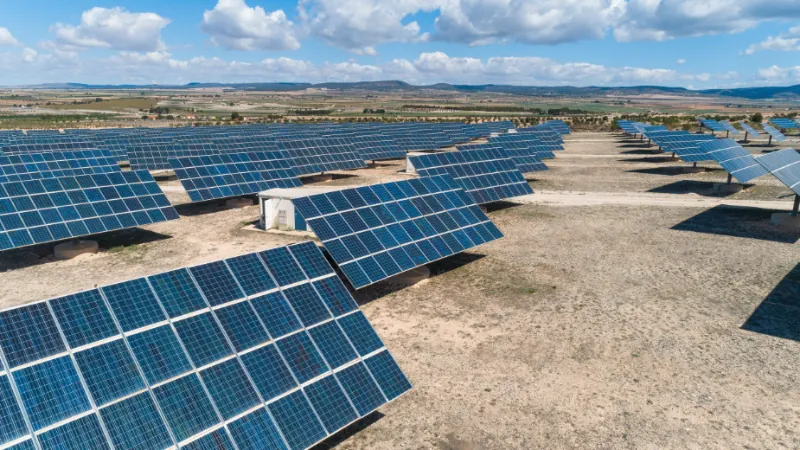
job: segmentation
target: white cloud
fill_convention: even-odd
[[[51,31],[55,34],[56,44],[72,49],[95,48],[107,48],[119,50],[152,51],[163,50],[165,46],[161,39],[161,30],[168,25],[171,21],[154,13],[132,13],[120,7],[110,9],[98,7],[85,11],[82,15],[80,24],[76,26],[59,23],[51,27]]]
[[[795,26],[786,33],[776,36],[769,36],[763,41],[757,44],[750,45],[743,53],[746,55],[751,55],[759,51],[767,50],[776,51],[800,51],[800,26]]]
[[[624,13],[614,28],[614,36],[619,41],[634,41],[655,40],[659,41],[680,37],[688,37],[726,33],[737,33],[751,28],[764,21],[800,18],[800,2],[793,0],[707,0],[703,1],[689,0],[629,0]]]
[[[260,6],[250,7],[242,0],[219,0],[215,8],[204,12],[201,29],[210,35],[213,43],[230,49],[243,50],[297,50],[300,46],[294,23],[288,19],[284,11],[278,10],[268,13]]]
[[[684,59],[678,59],[675,64],[682,65],[686,63],[686,60]]]
[[[770,67],[761,69],[757,71],[757,78],[766,84],[777,85],[781,85],[796,84],[800,82],[800,66],[786,67],[781,67],[774,65]]]
[[[8,29],[4,27],[0,27],[0,46],[12,46],[19,45],[19,42],[16,40]]]
[[[300,0],[298,7],[302,21],[310,33],[332,45],[362,54],[373,55],[377,53],[375,46],[390,42],[413,42],[426,41],[429,37],[427,33],[421,33],[419,24],[415,21],[403,25],[403,20],[409,15],[422,11],[433,11],[442,0],[429,1],[419,0],[394,0],[390,1],[374,0]]]
[[[609,27],[613,25],[623,11],[625,4],[625,0],[541,0],[537,1],[521,0],[453,0],[441,2],[441,16],[436,19],[436,30],[435,39],[477,45],[498,42],[514,41],[530,44],[554,44],[589,39],[602,39]]]

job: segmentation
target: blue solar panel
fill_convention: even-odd
[[[253,194],[273,188],[287,188],[298,187],[303,185],[297,177],[297,171],[289,160],[287,152],[277,151],[238,153],[178,158],[171,158],[169,162],[193,202],[197,202]]]
[[[483,204],[519,196],[532,194],[533,190],[523,176],[512,159],[499,148],[470,150],[469,147],[462,147],[461,151],[414,156],[409,156],[409,161],[421,177],[428,177],[438,175],[450,175],[456,184],[467,192],[477,204]]]
[[[335,206],[330,193],[294,199],[294,205],[307,223],[318,235],[323,244],[353,286],[359,288],[372,284],[411,268],[449,256],[471,247],[500,238],[502,234],[464,191],[458,188],[448,176],[434,176],[420,179],[371,186],[367,188],[372,204],[353,209],[350,204]],[[378,218],[381,223],[373,228],[364,221],[355,221],[366,211]],[[454,238],[459,245],[449,245],[441,237]]]
[[[105,150],[78,150],[76,151],[40,153],[9,155],[0,155],[0,183],[24,181],[39,179],[86,175],[115,172],[120,172],[120,168],[112,154]]]
[[[725,127],[723,127],[720,123],[715,120],[711,119],[698,118],[699,123],[700,122],[701,126],[709,129],[712,131],[726,131]]]
[[[736,136],[740,134],[740,131],[733,126],[728,120],[722,120],[720,123],[726,130],[730,132],[731,135]]]
[[[756,161],[763,167],[791,189],[795,194],[800,195],[800,153],[793,149],[785,149],[780,151],[774,152],[756,157]]]
[[[0,312],[0,349],[5,356],[0,367],[0,449],[11,443],[30,442],[44,449],[140,449],[176,447],[198,449],[307,448],[411,388],[397,383],[403,377],[394,366],[364,365],[364,360],[387,350],[314,243],[305,243],[169,272]],[[240,286],[253,293],[248,296],[241,292]]]
[[[782,142],[787,140],[786,136],[778,130],[771,126],[767,124],[763,124],[762,127],[766,133],[770,135],[771,139],[777,142]]]
[[[751,154],[732,139],[723,139],[704,142],[700,145],[700,150],[707,153],[710,158],[720,163],[720,165],[740,182],[745,183],[766,174],[768,172],[759,165]]]
[[[797,123],[793,119],[789,118],[780,118],[774,117],[769,120],[770,124],[771,123],[781,130],[785,130],[794,129],[800,128]]]
[[[146,172],[124,172],[5,183],[0,184],[0,251],[83,236],[177,219],[178,215],[150,174]]]
[[[743,130],[749,134],[751,136],[756,138],[760,137],[760,134],[751,126],[745,122],[744,121],[740,121],[739,123]]]
[[[329,139],[303,139],[299,140],[291,140],[279,141],[279,147],[287,152],[298,175],[303,175],[340,170],[348,170],[366,167],[364,159],[359,155],[354,147],[342,142],[337,143]]]

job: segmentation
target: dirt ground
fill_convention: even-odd
[[[790,191],[768,175],[741,193],[725,196],[713,195],[713,182],[725,182],[725,173],[717,170],[699,174],[678,174],[679,162],[668,161],[633,142],[608,134],[577,133],[568,138],[567,150],[548,163],[550,171],[527,175],[537,194],[491,206],[489,214],[507,237],[432,265],[432,278],[411,288],[384,283],[355,293],[362,307],[414,385],[414,390],[324,446],[346,449],[557,449],[576,448],[771,449],[800,447],[800,233],[771,227],[770,213],[791,208]],[[0,308],[297,241],[294,237],[244,230],[258,218],[258,207],[234,208],[180,204],[181,220],[101,237],[102,253],[69,261],[52,261],[47,247],[0,255]],[[403,178],[401,162],[352,172],[325,185],[356,185]],[[169,198],[177,204],[189,202],[176,182],[164,182]]]

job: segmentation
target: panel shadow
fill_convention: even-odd
[[[351,437],[357,434],[382,419],[385,415],[377,411],[375,411],[351,424],[310,449],[313,450],[329,450],[333,449],[341,444]]]
[[[797,264],[793,270],[788,274],[762,302],[742,326],[741,329],[757,333],[800,342],[800,264]]]
[[[643,169],[638,169],[626,171],[626,173],[635,173],[670,176],[687,175],[693,174],[686,171],[692,166],[668,166],[666,167],[662,167]],[[718,168],[711,168],[699,167],[699,169],[705,169],[699,173],[707,172],[717,172],[723,170]]]
[[[776,227],[770,223],[771,215],[776,212],[786,212],[750,207],[740,207],[725,205],[719,205],[686,220],[672,227],[673,230],[746,238],[792,244],[796,243],[800,238],[800,231]]]
[[[647,191],[651,193],[672,194],[695,194],[710,197],[724,198],[733,195],[733,192],[714,192],[714,186],[719,183],[705,181],[684,180],[651,189]],[[744,185],[745,189],[753,185]]]

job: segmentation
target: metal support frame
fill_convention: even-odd
[[[796,195],[795,198],[794,203],[793,210],[791,214],[793,217],[797,217],[800,210],[800,195]]]
[[[730,185],[732,184],[732,174],[729,173],[728,176],[727,180],[727,184]]]

